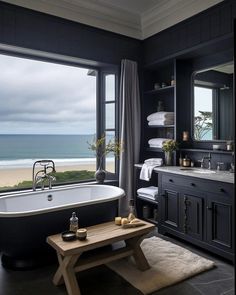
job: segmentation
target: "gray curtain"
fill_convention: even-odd
[[[134,198],[135,190],[134,192],[135,184],[135,171],[134,164],[139,162],[140,138],[141,129],[140,116],[140,95],[139,91],[138,68],[137,63],[133,61],[127,60],[122,60],[121,65],[120,95],[121,109],[121,141],[123,144],[123,151],[120,157],[120,166],[119,183],[120,187],[124,189],[126,194],[125,198],[122,198],[120,202],[120,214],[124,216],[128,213],[128,207],[130,199]]]

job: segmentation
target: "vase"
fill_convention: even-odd
[[[100,164],[99,167],[95,173],[95,178],[97,182],[101,184],[104,183],[105,177],[106,177],[106,173],[105,170],[102,169]]]
[[[167,166],[171,166],[172,164],[172,151],[166,151],[165,154],[165,165]]]

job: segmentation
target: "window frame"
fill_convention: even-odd
[[[90,70],[96,71],[96,134],[97,138],[101,137],[105,130],[105,108],[104,99],[105,101],[104,75],[109,73],[115,75],[115,95],[116,99],[115,104],[115,134],[116,138],[119,138],[119,131],[118,127],[119,125],[118,82],[118,66],[114,65],[109,65],[92,61],[85,60],[75,57],[68,56],[59,54],[25,48],[17,47],[9,45],[5,45],[0,43],[0,55],[6,55],[20,58],[24,58],[39,61],[52,63],[83,68]],[[107,173],[107,179],[117,180],[119,171],[119,161],[116,157],[115,162],[115,173]],[[56,184],[53,186],[66,186],[70,185],[83,183],[94,182],[96,178],[74,182],[74,181],[60,184]],[[23,191],[31,189],[27,187],[25,188],[16,188],[8,189],[1,192],[10,193],[16,191]],[[97,162],[96,169],[98,168],[98,158],[96,162]],[[103,161],[103,166],[105,165],[105,161]]]
[[[101,69],[100,74],[100,98],[99,100],[101,116],[100,125],[97,134],[98,138],[105,134],[107,132],[115,132],[115,138],[119,140],[119,123],[120,121],[119,116],[120,112],[119,105],[119,87],[118,66],[114,66],[109,68]],[[115,77],[115,100],[107,101],[106,100],[106,76],[108,76],[109,75],[114,75]],[[114,103],[115,107],[115,117],[114,128],[106,128],[106,106],[107,104],[111,104]],[[118,157],[115,157],[115,171],[114,173],[110,172],[107,172],[107,179],[116,180],[118,179],[119,171],[119,161]],[[103,159],[102,164],[103,169],[105,169],[105,159]]]

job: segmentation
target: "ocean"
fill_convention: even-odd
[[[92,143],[94,140],[94,135],[0,135],[0,169],[13,168],[17,167],[22,168],[27,167],[32,167],[34,161],[42,159],[53,159],[57,165],[75,165],[81,163],[88,164],[95,163],[95,157],[94,152],[88,149],[88,142]]]

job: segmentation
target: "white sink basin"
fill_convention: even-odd
[[[215,174],[216,172],[216,171],[205,169],[200,169],[184,168],[180,168],[181,171],[194,173],[203,174]]]

